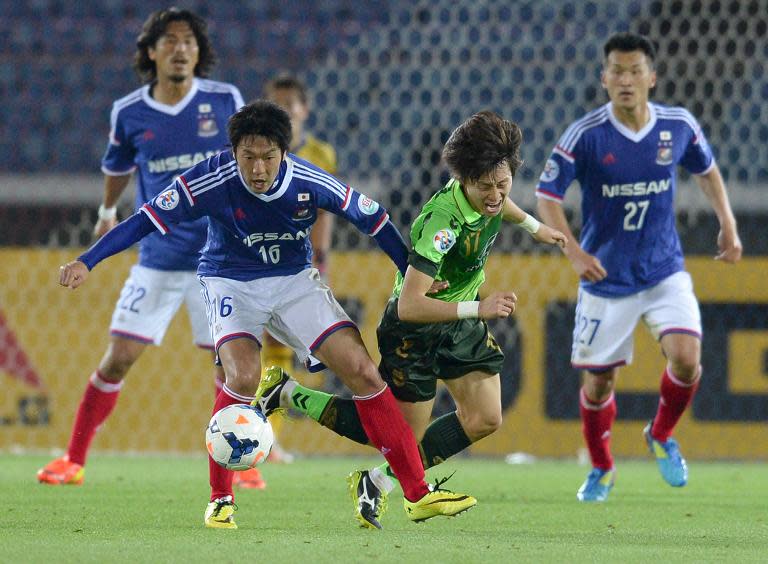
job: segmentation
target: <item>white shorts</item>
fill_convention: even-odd
[[[165,271],[134,265],[124,285],[114,311],[110,327],[110,335],[132,339],[148,344],[160,345],[171,321],[183,302],[186,304],[193,335],[193,342],[199,347],[213,349],[213,342],[207,320],[205,305],[196,273],[192,271]]]
[[[700,338],[702,333],[700,312],[690,275],[683,270],[670,276],[655,286],[632,295],[616,298],[599,297],[579,289],[574,328],[571,361],[573,368],[604,370],[631,363],[633,354],[633,333],[638,322],[641,318],[657,340],[669,333],[685,333]]]
[[[265,329],[278,340],[293,349],[301,361],[313,371],[324,368],[311,354],[330,335],[337,330],[346,327],[356,327],[334,297],[330,289],[321,279],[317,269],[311,268],[294,275],[262,278],[247,282],[217,277],[201,277],[201,281],[216,350],[225,342],[238,338],[250,338],[260,343]]]

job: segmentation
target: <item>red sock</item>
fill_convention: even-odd
[[[590,455],[593,467],[605,470],[613,470],[613,460],[610,450],[610,438],[611,428],[617,412],[614,393],[608,399],[601,403],[595,403],[589,400],[582,387],[580,394],[580,411],[583,433]]]
[[[211,490],[211,501],[226,496],[230,496],[234,499],[232,484],[234,472],[226,469],[215,462],[209,457],[209,474]],[[249,403],[254,398],[240,395],[232,391],[224,384],[221,391],[218,395],[214,404],[212,415],[227,406],[236,404]]]
[[[68,457],[70,461],[81,465],[85,465],[88,450],[96,431],[112,412],[115,407],[123,382],[115,383],[105,381],[99,372],[95,371],[91,376],[78,408],[73,429],[68,448]]]
[[[690,383],[685,383],[677,379],[667,366],[661,378],[659,405],[651,431],[652,438],[664,443],[668,439],[677,423],[685,410],[690,403],[698,387],[700,380],[701,369],[699,366],[699,373],[694,381]]]
[[[430,491],[424,479],[424,469],[413,433],[403,417],[390,389],[386,386],[383,390],[371,396],[354,398],[357,411],[364,429],[372,444],[382,453],[400,482],[405,496],[409,501],[417,501]]]

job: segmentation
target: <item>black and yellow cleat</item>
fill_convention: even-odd
[[[380,520],[387,507],[387,492],[381,490],[375,485],[370,476],[369,470],[353,471],[347,478],[350,494],[355,505],[354,515],[361,527],[371,529],[383,529]]]
[[[205,526],[210,528],[231,529],[238,529],[234,519],[234,513],[238,508],[233,502],[231,496],[226,496],[210,502],[207,506],[204,516],[204,522]]]
[[[263,414],[267,417],[276,412],[285,412],[285,408],[281,407],[280,396],[282,390],[286,383],[293,379],[283,369],[277,366],[271,366],[263,370],[254,398],[250,405],[260,408]]]
[[[437,516],[446,516],[451,517],[462,513],[474,507],[477,503],[477,499],[469,495],[454,492],[438,487],[448,479],[438,480],[429,493],[413,503],[404,497],[404,505],[407,516],[412,521],[417,522],[421,522]]]

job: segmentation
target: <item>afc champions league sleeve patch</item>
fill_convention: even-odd
[[[156,205],[160,208],[164,210],[169,211],[177,207],[179,203],[180,199],[178,191],[174,188],[170,188],[156,197]]]
[[[454,245],[456,241],[456,237],[453,231],[446,228],[438,231],[433,238],[433,245],[437,251],[443,254],[447,253]]]
[[[558,177],[559,173],[559,164],[552,158],[548,159],[542,172],[540,176],[540,181],[545,182],[550,182],[554,180]]]
[[[357,204],[359,209],[363,214],[368,215],[372,215],[377,212],[379,208],[379,204],[375,201],[368,197],[360,193]]]

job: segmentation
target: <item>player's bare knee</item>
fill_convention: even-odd
[[[466,420],[462,422],[462,427],[469,438],[474,442],[492,434],[500,428],[502,421],[502,416],[501,412],[492,412],[483,412],[475,413]]]
[[[225,373],[225,383],[228,388],[235,393],[245,396],[254,396],[260,377],[260,371],[257,367],[256,369],[251,368],[249,369],[236,369]]]
[[[692,382],[699,376],[700,366],[698,357],[692,356],[689,358],[684,358],[676,359],[670,362],[671,371],[675,378],[684,382]]]
[[[135,356],[127,352],[116,350],[110,350],[105,356],[99,366],[99,374],[105,381],[112,382],[118,382],[123,380],[136,360]]]
[[[610,395],[614,388],[614,378],[611,372],[585,372],[583,385],[585,394],[590,401],[599,402],[606,400]]]

